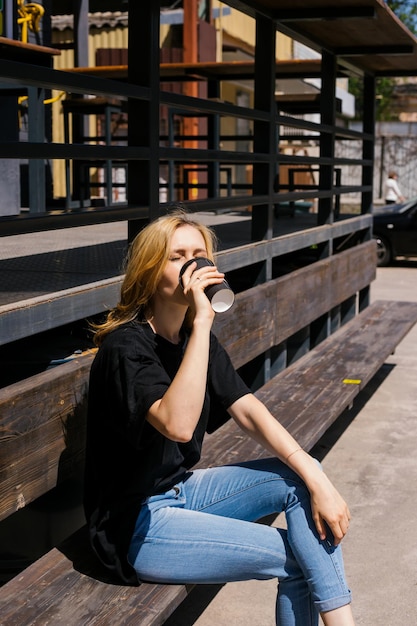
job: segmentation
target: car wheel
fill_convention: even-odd
[[[377,243],[377,266],[388,266],[392,259],[392,253],[390,245],[387,240],[383,237],[379,235],[375,235],[373,236]]]

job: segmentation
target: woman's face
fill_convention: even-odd
[[[171,239],[169,247],[169,256],[157,290],[157,294],[164,299],[167,299],[183,305],[188,305],[179,283],[179,276],[182,266],[189,260],[195,257],[207,257],[208,253],[206,247],[205,241],[202,235],[195,227],[188,225],[184,225],[177,228]]]

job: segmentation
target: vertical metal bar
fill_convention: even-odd
[[[112,174],[112,161],[107,158],[105,169],[106,186],[107,194],[107,205],[113,205],[113,197]],[[111,145],[111,126],[112,106],[105,106],[105,141],[106,145]]]
[[[374,154],[375,136],[376,106],[376,81],[375,76],[365,75],[364,79],[363,100],[364,104],[363,119],[363,132],[370,135],[370,139],[363,139],[363,158],[371,161],[371,165],[364,165],[362,169],[362,184],[370,187],[371,191],[365,191],[362,193],[361,210],[361,214],[368,213],[372,210],[373,192]],[[370,287],[369,285],[359,292],[359,309],[361,310],[370,304]],[[371,239],[372,235],[372,228],[369,228],[364,239]]]
[[[340,215],[340,211],[341,197],[339,193],[335,198],[334,207],[334,216],[337,220],[338,219]],[[341,168],[335,168],[335,186],[340,188],[341,187],[342,177],[342,172]]]
[[[198,0],[183,0],[183,13],[184,17],[183,26],[183,61],[186,63],[196,63],[198,60],[198,24],[199,20],[198,13]],[[186,115],[183,119],[183,134],[191,138],[182,141],[183,147],[191,149],[198,149],[198,140],[192,138],[199,134],[199,126],[200,122],[198,116]],[[198,197],[199,191],[192,186],[194,183],[199,182],[199,175],[195,166],[188,164],[187,167],[189,171],[186,175],[188,184],[191,175],[191,186],[186,193],[189,195],[184,195],[184,199],[194,199]],[[199,87],[197,81],[186,81],[183,85],[183,93],[188,96],[195,97],[199,97]]]
[[[88,49],[88,36],[89,32],[88,23],[88,16],[89,0],[73,0],[74,26],[74,64],[76,67],[89,66]]]
[[[335,128],[336,111],[336,91],[337,65],[335,55],[323,50],[322,57],[322,62],[321,79],[322,83],[320,105],[321,123],[328,126]],[[328,197],[319,199],[318,210],[318,224],[331,224],[333,221],[333,194]],[[332,191],[334,186],[334,164],[320,164],[319,187],[320,190]],[[335,136],[334,129],[331,133],[321,131],[320,138],[320,156],[329,158],[334,160],[334,148]],[[331,242],[329,242],[329,254],[331,254]]]
[[[208,162],[208,194],[209,198],[214,198],[220,196],[220,164],[218,161]],[[217,114],[212,114],[208,116],[208,149],[218,151],[220,148],[220,116]],[[208,83],[208,98],[218,98],[220,95],[220,85],[218,80],[210,80]]]
[[[51,46],[52,40],[52,27],[51,20],[43,18],[41,26],[41,39],[42,45],[47,46]],[[45,11],[45,15],[49,16],[53,15],[53,0],[42,0],[42,4]]]
[[[290,169],[288,170],[289,180],[289,191],[291,192],[295,190],[295,173],[294,169]],[[292,201],[289,201],[289,207],[291,216],[294,217],[295,213],[295,204],[294,200],[290,200]]]
[[[45,97],[45,93],[44,88],[28,87],[28,117],[29,121],[28,136],[29,142],[39,143],[43,143],[45,139],[45,129],[44,108],[43,101]],[[43,159],[29,159],[29,210],[31,214],[44,212],[46,208],[45,169],[45,163]]]
[[[276,30],[274,21],[257,13],[256,20],[255,70],[254,81],[254,103],[255,109],[267,112],[269,118],[267,122],[254,120],[254,139],[253,146],[254,152],[264,153],[267,158],[267,162],[253,165],[253,193],[263,195],[267,194],[269,198],[268,204],[259,206],[253,206],[252,213],[251,235],[253,240],[271,239],[273,234],[273,213],[274,209],[273,196],[273,187],[276,170],[276,154],[277,150],[276,131],[275,77],[276,39]],[[263,374],[265,383],[271,376],[271,351],[266,351],[263,366]],[[272,258],[268,257],[263,268],[263,274],[258,279],[266,281],[272,279]]]
[[[19,215],[22,202],[20,180],[22,176],[22,169],[18,160],[2,158],[0,161],[0,216],[13,215]],[[3,141],[17,143],[19,139],[17,95],[7,95],[2,91],[0,101],[0,135]]]
[[[175,196],[175,164],[171,158],[168,163],[168,201],[173,203]],[[175,113],[171,110],[168,110],[168,146],[173,148],[175,140],[175,128],[174,117]]]
[[[160,215],[159,202],[159,123],[160,109],[159,36],[160,2],[153,0],[143,0],[139,2],[129,2],[128,69],[128,80],[130,84],[148,87],[150,91],[150,101],[128,99],[128,146],[148,146],[150,150],[150,161],[130,161],[128,168],[128,203],[132,205],[149,206],[149,220],[154,219]],[[129,238],[133,237],[136,229],[134,223],[129,223]]]
[[[383,197],[384,189],[384,174],[385,152],[385,142],[386,138],[383,134],[380,138],[381,142],[380,149],[380,156],[379,179],[379,197],[381,198]]]
[[[361,213],[368,213],[371,211],[373,195],[372,190],[373,183],[374,161],[375,131],[376,109],[376,90],[375,86],[376,82],[374,76],[365,75],[364,79],[363,100],[364,104],[363,119],[363,133],[371,135],[370,139],[364,138],[362,152],[363,159],[370,160],[372,165],[364,165],[362,169],[362,185],[371,186],[371,191],[364,191],[362,194]]]
[[[73,4],[74,24],[74,63],[75,67],[85,67],[89,65],[88,48],[88,39],[89,35],[88,18],[89,0],[72,0]],[[84,166],[76,160],[72,160],[72,179],[73,198],[79,201],[80,208],[84,205],[84,199],[89,198],[88,183],[90,174],[88,166],[81,171]],[[90,122],[88,116],[74,111],[72,115],[72,139],[73,143],[84,143],[84,137],[89,135],[89,126]],[[83,96],[77,94],[73,94],[73,98],[82,98]]]
[[[232,195],[232,172],[231,168],[227,168],[226,170],[227,186],[227,195],[230,196]]]
[[[191,171],[188,168],[184,167],[182,168],[183,184],[183,197],[185,201],[189,200],[190,190],[189,175]]]
[[[17,5],[16,0],[4,0],[4,22],[3,35],[11,39],[18,39],[17,9]]]
[[[65,207],[66,209],[70,209],[72,205],[71,186],[71,168],[70,159],[65,159],[65,186],[66,190]],[[63,107],[64,136],[64,144],[70,144],[69,119],[69,112],[67,107]]]
[[[276,40],[276,29],[273,21],[258,14],[256,20],[255,74],[254,79],[254,104],[256,109],[270,113],[268,122],[254,121],[254,152],[265,154],[269,162],[262,164],[255,164],[253,172],[253,193],[263,195],[268,194],[271,198],[267,205],[252,207],[252,240],[268,239],[272,237],[273,227],[273,184],[276,168],[276,152],[277,148],[276,135],[275,72]],[[271,278],[271,259],[269,259],[266,269],[266,279]]]

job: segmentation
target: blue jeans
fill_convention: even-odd
[[[129,559],[141,581],[171,583],[221,583],[244,580],[277,578],[279,582],[276,609],[276,621],[282,626],[318,626],[318,613],[341,607],[350,602],[350,592],[345,581],[341,548],[332,546],[331,539],[323,541],[319,539],[311,514],[310,495],[304,483],[293,471],[280,461],[274,458],[190,472],[182,482],[166,493],[149,497],[141,509],[129,550]],[[286,516],[287,530],[254,523],[262,517],[284,511]]]

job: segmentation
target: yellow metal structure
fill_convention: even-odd
[[[28,41],[28,29],[33,32],[37,33],[40,29],[40,23],[45,11],[44,7],[40,4],[32,2],[27,4],[25,0],[17,0],[18,9],[17,10],[18,16],[17,22],[21,27],[21,38],[22,42],[27,43]]]

